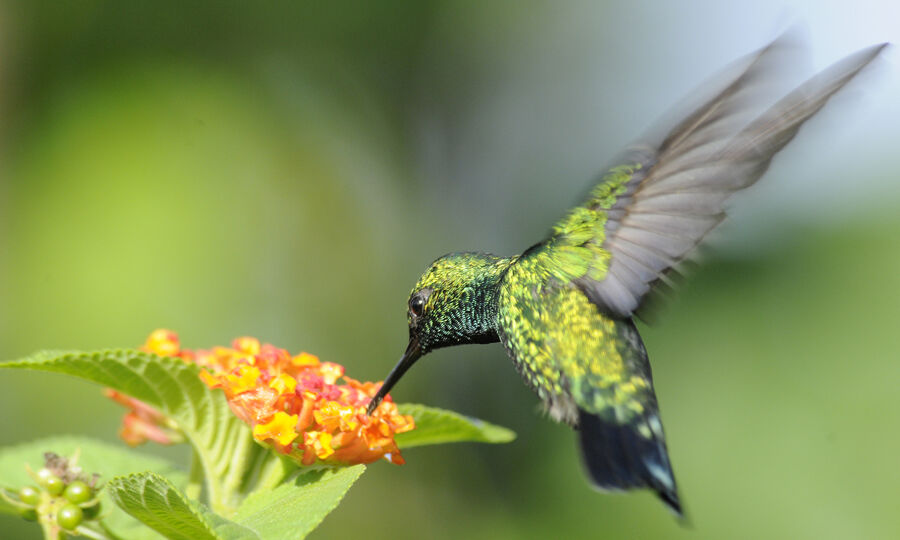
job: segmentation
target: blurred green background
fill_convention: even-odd
[[[0,358],[13,359],[43,348],[87,349],[138,345],[154,327],[175,328],[188,348],[207,347],[244,334],[345,364],[355,378],[381,380],[405,347],[405,301],[419,273],[442,252],[476,249],[511,255],[536,241],[615,154],[701,81],[728,62],[764,44],[793,21],[806,22],[815,69],[874,41],[900,41],[898,8],[885,3],[688,3],[382,2],[92,2],[2,2],[0,13]],[[733,215],[702,252],[705,262],[644,335],[651,356],[672,459],[692,526],[683,529],[650,494],[598,495],[583,481],[571,431],[544,419],[498,344],[440,350],[419,363],[393,393],[396,399],[450,408],[513,428],[520,438],[508,446],[460,445],[410,450],[404,468],[376,463],[314,537],[429,538],[900,538],[900,361],[900,181],[900,101],[893,53],[807,126],[757,187],[735,199]],[[121,410],[104,399],[96,386],[49,374],[0,374],[0,444],[11,444],[57,433],[83,433],[114,442]],[[37,538],[36,526],[0,516],[0,538]],[[184,449],[144,449],[186,462]]]

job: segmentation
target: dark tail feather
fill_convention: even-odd
[[[655,491],[659,498],[679,517],[684,517],[669,459],[661,425],[655,412],[628,424],[618,424],[579,409],[579,436],[583,459],[592,482],[597,488],[605,490],[623,490],[647,487]],[[639,430],[650,433],[650,437],[643,436]]]

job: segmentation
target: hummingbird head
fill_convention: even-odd
[[[437,348],[468,343],[489,343],[498,341],[497,328],[497,315],[499,287],[502,276],[513,260],[480,253],[467,252],[448,254],[436,260],[419,279],[410,294],[407,304],[407,319],[409,331],[409,341],[406,351],[388,376],[368,407],[370,413],[403,375],[420,357]]]

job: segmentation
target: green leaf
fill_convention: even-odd
[[[15,446],[0,448],[0,486],[16,491],[26,485],[34,485],[34,480],[26,473],[25,464],[36,470],[44,466],[43,452],[51,451],[69,458],[79,451],[78,465],[88,474],[101,473],[100,481],[105,482],[115,476],[149,470],[156,471],[167,476],[175,486],[184,486],[187,482],[187,475],[165,460],[143,454],[133,450],[83,437],[61,436],[47,438]],[[107,488],[100,492],[103,521],[116,534],[122,538],[139,540],[144,539],[159,539],[158,535],[125,513],[117,510],[110,497]],[[0,512],[15,513],[8,505],[0,504]]]
[[[113,479],[108,488],[112,499],[130,514],[171,540],[290,540],[306,536],[335,508],[352,485],[366,469],[364,465],[344,468],[307,470],[273,489],[260,489],[248,496],[238,510],[233,521],[216,514],[201,504],[191,500],[164,478],[153,473],[134,474]]]
[[[221,390],[210,390],[198,377],[199,367],[176,358],[167,358],[132,350],[105,350],[91,353],[44,351],[24,359],[0,363],[0,368],[32,369],[69,374],[107,386],[152,405],[175,421],[194,447],[205,474],[207,494],[212,508],[228,513],[239,504],[247,478],[253,472],[249,469],[260,462],[268,451],[254,442],[247,426],[232,413]]]
[[[363,464],[351,467],[332,469],[321,469],[304,472],[274,489],[257,491],[248,496],[238,510],[234,518],[237,523],[255,532],[259,537],[268,540],[302,538],[310,532],[335,508],[352,485],[366,469]]]
[[[164,477],[152,472],[145,472],[114,478],[108,485],[110,496],[121,508],[167,538],[173,540],[260,540],[257,535],[245,528],[216,514],[203,505],[186,497],[183,493]]]
[[[399,404],[398,408],[401,414],[413,415],[416,425],[416,430],[396,435],[395,439],[401,449],[418,446],[455,442],[464,442],[505,443],[514,440],[516,436],[511,430],[477,419],[464,416],[451,411],[428,407],[418,404]]]
[[[108,386],[157,408],[174,421],[195,448],[195,461],[201,465],[211,508],[220,514],[235,518],[237,523],[265,538],[294,537],[307,534],[335,507],[352,484],[365,469],[360,467],[331,470],[306,471],[288,483],[283,481],[297,470],[297,465],[255,443],[248,428],[232,413],[222,392],[211,390],[198,378],[199,368],[180,359],[166,358],[131,350],[107,350],[90,353],[66,352],[42,352],[22,360],[0,363],[0,368],[32,369],[70,374]],[[248,534],[246,530],[198,505],[159,478],[140,477],[142,484],[132,486],[119,478],[117,497],[133,514],[149,521],[151,513],[174,505],[192,527],[187,536],[198,534]],[[415,417],[417,430],[396,436],[401,448],[448,442],[468,441],[497,443],[511,441],[515,435],[509,430],[451,412],[417,405],[400,405],[401,412]],[[172,520],[158,519],[152,523],[156,530],[167,527],[165,535],[182,534]],[[137,498],[138,493],[153,495],[155,501],[151,507],[145,497]],[[192,486],[188,491],[195,497],[197,493]]]

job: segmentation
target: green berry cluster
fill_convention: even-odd
[[[45,466],[36,472],[28,468],[28,472],[37,485],[23,487],[17,491],[18,498],[2,495],[5,499],[19,508],[20,514],[26,520],[39,521],[43,527],[74,535],[79,526],[86,522],[97,518],[101,507],[98,497],[99,488],[96,475],[89,477],[85,476],[77,465],[77,458],[68,459],[49,452],[45,454]]]

